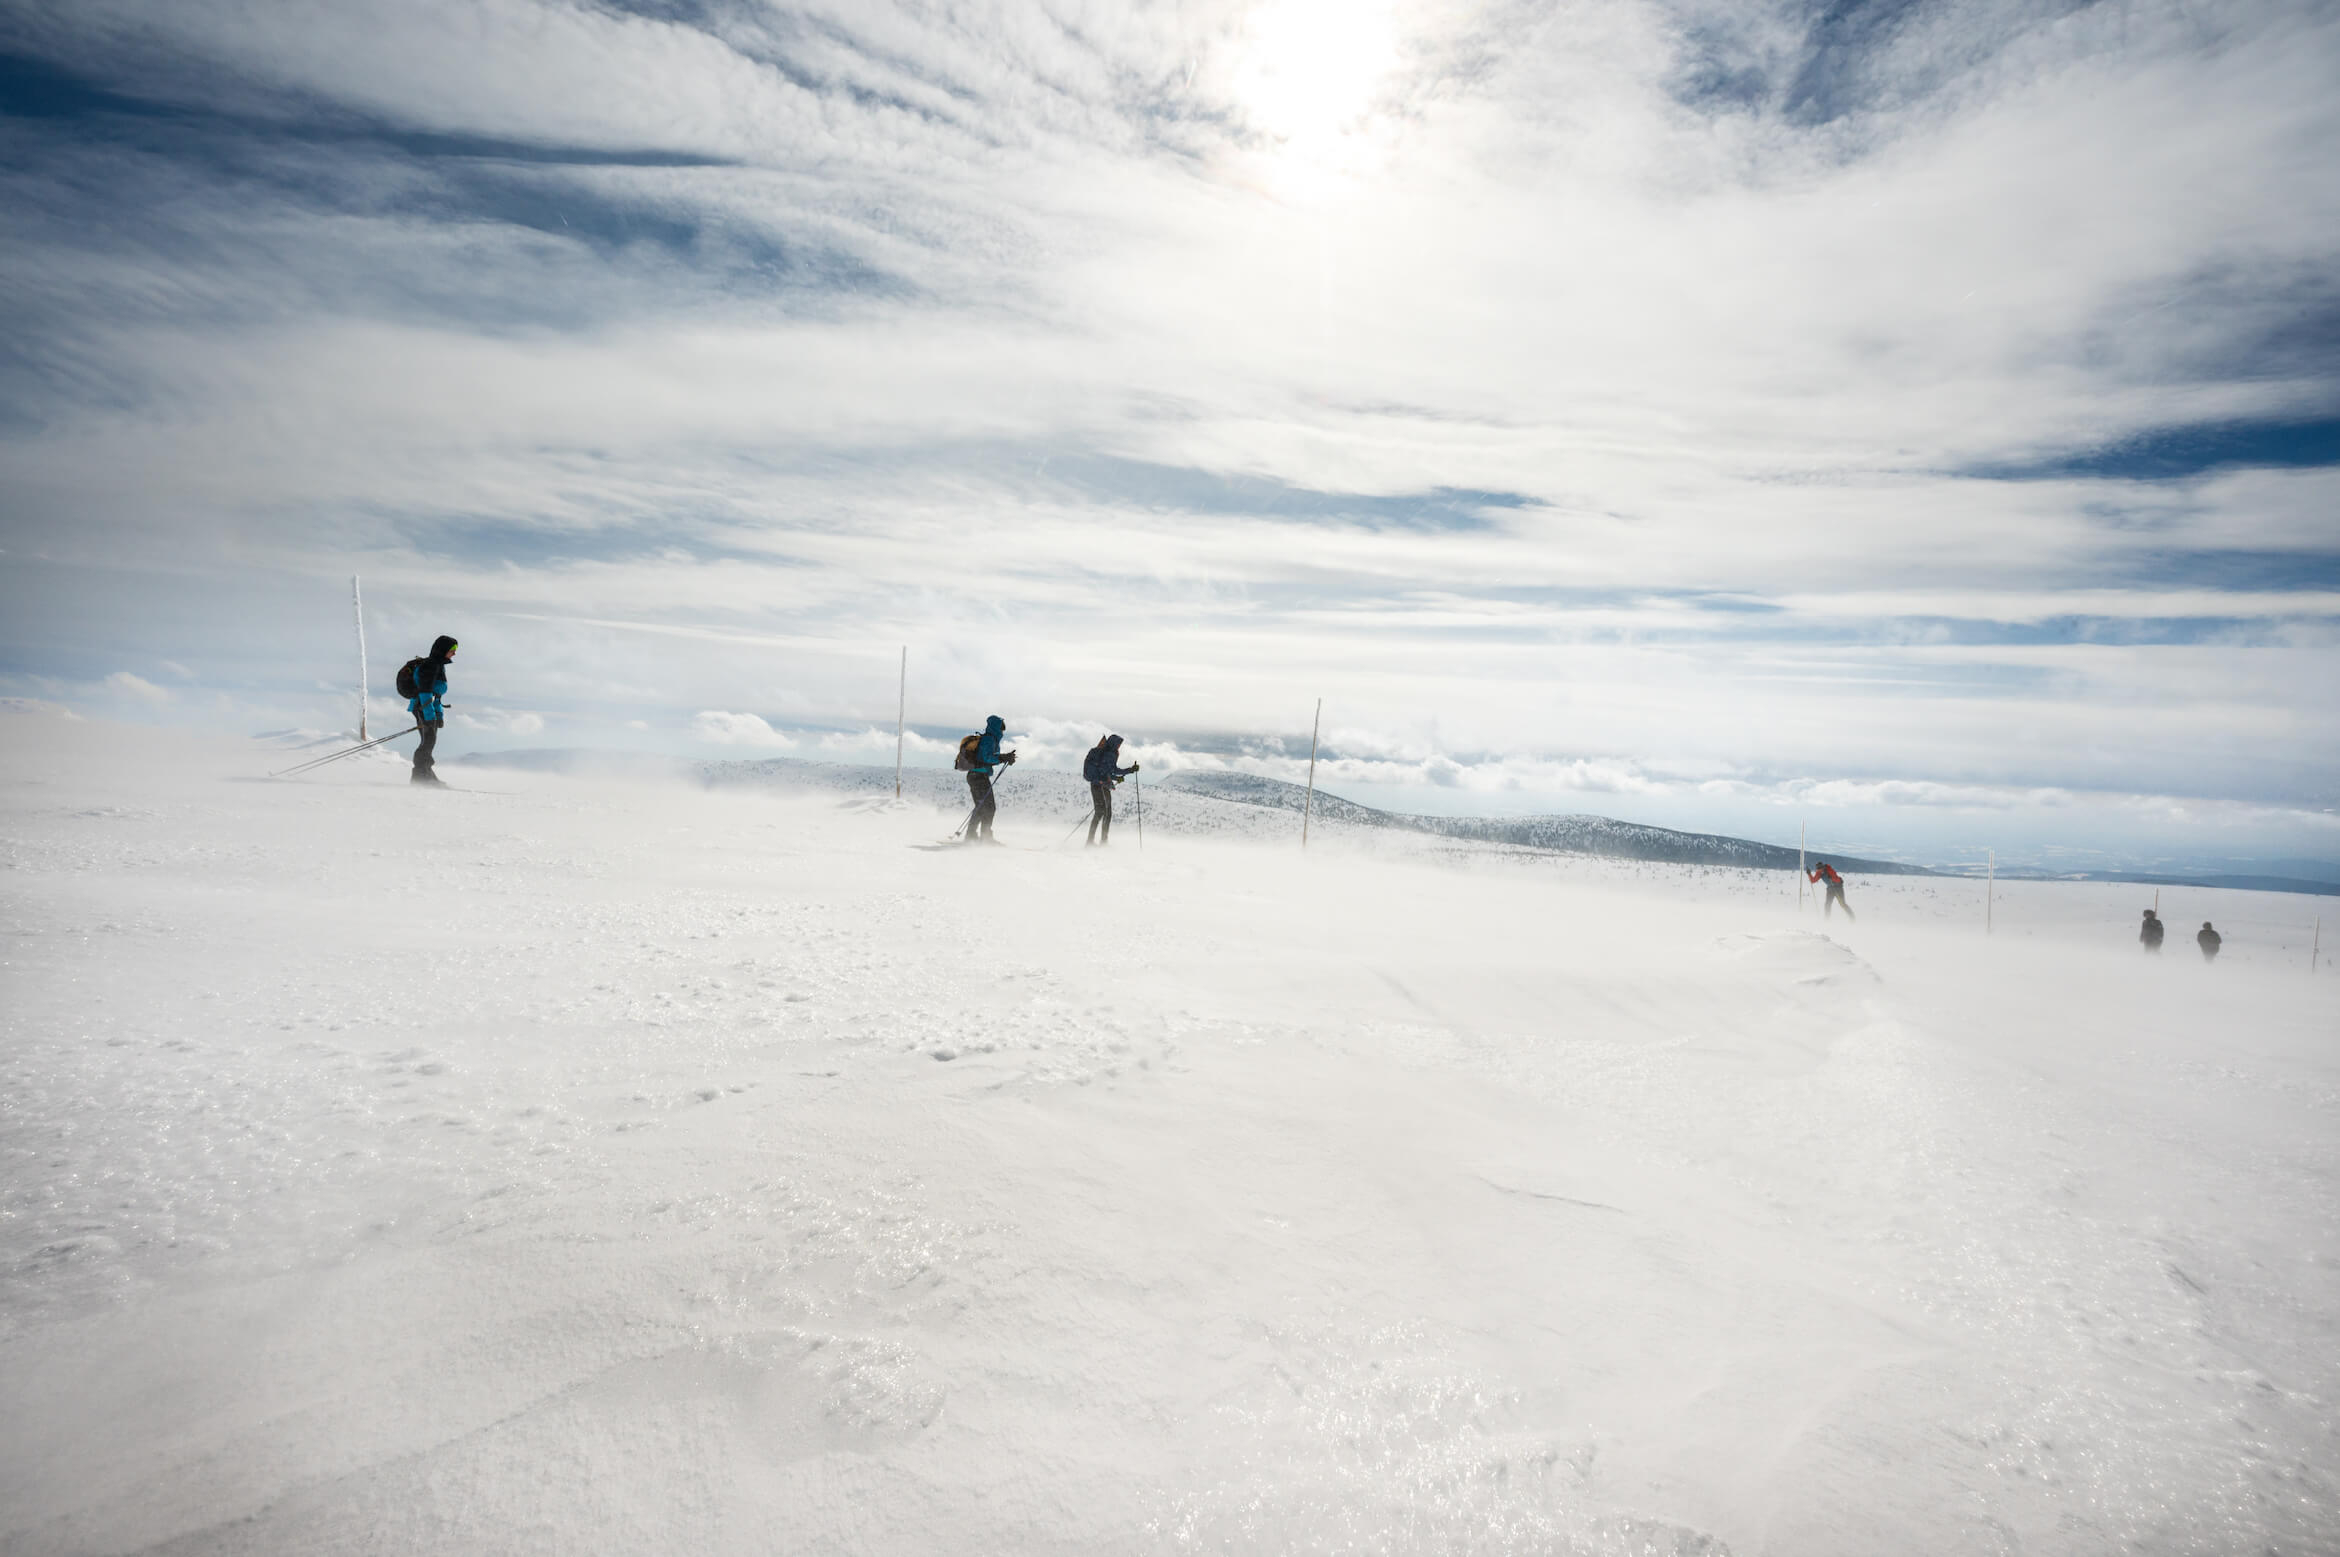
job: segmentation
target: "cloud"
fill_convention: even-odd
[[[451,723],[467,730],[522,737],[541,735],[546,730],[546,720],[538,713],[487,708],[468,711],[451,711]]]
[[[946,765],[955,754],[958,736],[937,737],[910,730],[898,734],[892,728],[806,729],[778,727],[756,714],[702,709],[690,722],[689,733],[694,742],[720,747],[746,748],[767,755],[787,756],[803,760],[869,765],[892,764],[899,748],[904,764],[914,767]]]
[[[776,731],[762,717],[752,714],[704,709],[693,718],[691,729],[696,738],[718,745],[793,750],[797,742]]]
[[[1055,761],[1109,728],[1184,750],[1230,731],[1287,765],[1320,694],[1341,729],[1333,775],[1495,803],[1529,793],[1689,805],[1677,773],[2327,805],[2340,763],[2340,548],[2331,531],[2340,208],[2328,175],[2340,30],[2324,6],[2271,0],[2210,12],[2012,0],[1930,7],[1633,0],[1593,8],[1422,0],[1350,8],[1339,50],[1312,49],[1301,6],[1091,7],[1076,28],[1036,0],[932,4],[247,6],[97,1],[4,19],[0,353],[0,671],[79,685],[105,663],[184,664],[192,682],[276,707],[347,681],[346,573],[363,570],[376,645],[460,631],[465,691],[562,723],[742,749],[835,754],[890,750],[900,646],[911,645],[911,723],[935,733],[1022,708]]]
[[[45,700],[13,696],[0,697],[0,712],[15,714],[38,714],[70,720],[78,720],[82,717],[65,705]]]
[[[108,675],[102,684],[111,693],[150,705],[160,705],[171,701],[171,692],[128,671],[118,671]]]

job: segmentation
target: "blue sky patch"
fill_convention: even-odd
[[[1042,474],[1096,499],[1152,509],[1318,523],[1350,524],[1372,529],[1466,531],[1491,529],[1490,510],[1516,510],[1537,506],[1537,499],[1521,493],[1442,487],[1392,494],[1342,492],[1294,485],[1271,477],[1225,473],[1104,456],[1067,456],[1047,459]]]
[[[1982,479],[2012,481],[2090,479],[2137,481],[2180,481],[2231,468],[2307,469],[2340,466],[2340,417],[2292,421],[2262,420],[2195,424],[2153,430],[2113,444],[2021,461],[1971,467],[1962,474]]]

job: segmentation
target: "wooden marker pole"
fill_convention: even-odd
[[[1310,817],[1312,813],[1313,791],[1313,778],[1316,765],[1318,746],[1318,736],[1321,725],[1321,710],[1322,702],[1321,698],[1317,700],[1315,719],[1312,725],[1311,752],[1306,795],[1304,801],[1303,834],[1303,849],[1307,846]]]
[[[366,708],[368,673],[362,610],[362,599],[359,576],[352,575],[353,618],[355,625],[360,671],[358,691],[358,739],[362,744],[368,740]]]
[[[1805,889],[1808,878],[1808,868],[1806,860],[1806,824],[1799,822],[1799,855],[1798,894],[1799,914],[1804,911],[1805,901]]]
[[[901,779],[903,752],[903,735],[906,722],[906,674],[907,648],[904,644],[901,653],[900,678],[898,688],[897,760],[894,794],[897,799],[901,796]]]
[[[1995,850],[1986,851],[1988,858],[1988,871],[1986,883],[1986,937],[1992,933],[1992,901],[1995,894]]]

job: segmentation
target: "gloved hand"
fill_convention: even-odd
[[[1009,765],[1013,765],[1017,761],[1018,753],[1011,751],[1004,754],[1004,762]]]
[[[1130,767],[1130,772],[1134,774],[1140,770],[1142,765],[1134,763]]]

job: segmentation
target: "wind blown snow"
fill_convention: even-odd
[[[1046,785],[1001,784],[1000,850],[923,851],[956,817],[832,795],[448,767],[461,791],[414,792],[389,759],[271,783],[259,748],[31,713],[0,715],[6,1067],[0,1107],[0,1548],[8,1552],[2166,1552],[2340,1550],[2334,1411],[2340,1399],[2340,982],[2306,967],[2312,899],[2170,890],[2171,951],[2138,954],[2139,887],[2004,884],[1985,940],[1979,882],[1852,878],[1855,925],[1800,910],[1791,876],[1523,857],[1321,828],[1303,856],[1287,813],[1212,832],[1212,797],[1153,793],[1142,852],[1127,797],[1110,850],[1055,846],[1074,816]],[[2215,966],[2189,944],[2204,917],[2228,935]]]

